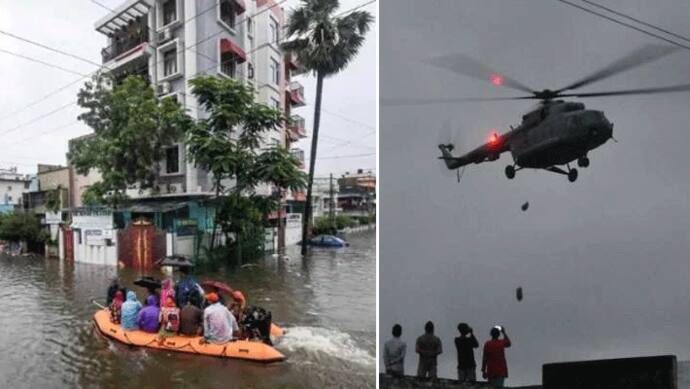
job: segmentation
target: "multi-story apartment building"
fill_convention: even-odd
[[[18,173],[16,166],[8,169],[0,169],[0,213],[9,212],[22,205],[22,194],[29,191],[31,177],[27,175]]]
[[[304,105],[303,87],[290,79],[290,73],[299,71],[299,67],[282,53],[280,45],[284,21],[284,10],[273,0],[127,0],[95,24],[95,29],[107,37],[107,45],[102,51],[103,65],[117,80],[131,74],[140,74],[150,81],[159,96],[171,96],[177,99],[193,118],[203,118],[206,114],[197,104],[188,81],[198,75],[216,75],[242,81],[256,90],[257,101],[282,110],[290,117],[290,107]],[[185,148],[182,143],[167,149],[159,174],[158,183],[161,194],[188,195],[210,194],[213,180],[208,172],[197,168],[185,158]],[[285,146],[304,136],[304,121],[297,117],[293,124],[265,136],[266,145],[279,144]],[[263,188],[270,195],[270,188]]]

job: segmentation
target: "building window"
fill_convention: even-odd
[[[12,186],[8,186],[7,189],[8,193],[10,191],[12,191]]]
[[[177,73],[177,52],[176,48],[175,48],[168,51],[163,54],[163,73],[164,77],[166,77]]]
[[[280,110],[280,103],[277,99],[273,98],[271,98],[271,102],[274,109],[279,110]]]
[[[235,29],[235,23],[236,15],[232,5],[232,2],[228,0],[220,1],[220,19],[225,25],[231,29]]]
[[[254,77],[254,68],[253,64],[249,63],[247,63],[247,78],[249,79],[253,79]]]
[[[270,70],[272,82],[276,85],[278,85],[280,81],[280,73],[279,64],[275,59],[271,58],[270,63]]]
[[[176,0],[168,0],[163,2],[162,6],[163,24],[165,26],[177,20]]]
[[[280,36],[279,35],[279,29],[278,22],[271,18],[269,23],[270,31],[270,35],[271,43],[277,44],[279,40]]]
[[[166,173],[170,174],[179,173],[179,150],[178,146],[174,146],[166,149]]]
[[[24,184],[24,188],[27,189],[30,187],[30,182],[25,182]]]
[[[253,31],[253,21],[250,16],[246,18],[247,28],[247,33],[248,35],[252,35]]]
[[[230,54],[221,56],[221,72],[227,76],[235,79],[236,73],[236,69],[237,65],[234,56]]]

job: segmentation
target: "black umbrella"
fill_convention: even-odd
[[[146,276],[139,279],[133,282],[133,284],[142,287],[152,290],[156,289],[161,288],[161,281],[155,278]]]
[[[160,266],[184,267],[193,267],[194,265],[189,259],[188,257],[180,255],[171,255],[173,256],[168,256],[161,259],[156,262]]]

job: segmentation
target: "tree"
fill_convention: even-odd
[[[63,204],[63,192],[64,188],[59,184],[55,189],[49,190],[46,194],[45,207],[48,211],[53,212],[57,212],[62,208]]]
[[[39,219],[34,213],[9,213],[0,215],[0,239],[13,242],[31,241],[32,242],[43,242],[48,240],[48,235],[41,227]]]
[[[210,171],[213,175],[215,194],[220,203],[212,229],[211,250],[214,246],[216,231],[218,224],[226,235],[232,233],[235,237],[235,244],[240,259],[243,251],[242,244],[244,237],[252,235],[261,224],[266,213],[275,206],[275,201],[256,195],[256,188],[263,183],[277,184],[296,189],[304,186],[304,175],[299,169],[299,162],[282,148],[260,150],[265,132],[278,130],[285,120],[280,111],[255,102],[253,90],[234,80],[208,76],[202,76],[191,80],[192,92],[209,116],[192,127],[186,138],[190,159],[196,166]]]
[[[306,186],[307,178],[306,174],[299,168],[300,162],[284,148],[278,146],[274,148],[266,151],[258,157],[257,166],[257,173],[261,181],[269,183],[278,189],[278,204],[277,204],[279,227],[279,231],[284,231],[284,223],[282,215],[282,189],[286,189],[296,191],[302,189]],[[284,236],[280,234],[278,242],[278,251],[282,254],[284,250],[285,246]]]
[[[85,84],[78,94],[78,104],[86,110],[78,118],[94,130],[94,136],[86,138],[74,143],[68,153],[68,160],[75,166],[78,173],[86,175],[90,169],[97,169],[101,174],[102,178],[100,182],[90,187],[83,196],[89,203],[100,202],[115,206],[125,199],[127,186],[137,185],[140,190],[151,188],[155,189],[155,181],[160,169],[160,162],[164,156],[165,148],[174,144],[192,125],[191,119],[174,99],[170,98],[161,99],[157,98],[152,87],[141,76],[129,76],[120,83],[113,86],[113,80],[106,74],[96,74],[93,79]]]
[[[333,15],[339,7],[339,0],[302,0],[302,6],[290,12],[287,30],[287,36],[293,39],[281,44],[284,50],[295,55],[299,64],[315,74],[317,81],[309,172],[307,187],[307,194],[303,220],[302,243],[302,255],[306,254],[309,228],[311,222],[312,202],[312,188],[318,140],[323,83],[324,78],[337,74],[344,69],[355,56],[365,40],[364,36],[370,27],[373,18],[367,11],[354,11],[342,16]]]

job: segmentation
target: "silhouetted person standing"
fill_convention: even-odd
[[[508,373],[507,364],[505,356],[505,348],[511,347],[511,342],[506,333],[505,328],[501,327],[493,327],[490,333],[492,339],[485,343],[483,351],[483,356],[482,371],[484,378],[487,378],[490,384],[496,388],[503,388],[504,384],[504,380],[508,377]],[[498,338],[503,334],[503,339]]]
[[[479,347],[478,341],[474,335],[471,327],[466,323],[461,323],[457,326],[460,336],[455,338],[455,345],[457,350],[458,366],[457,364],[458,374],[458,380],[461,382],[468,382],[472,383],[476,381],[476,363],[474,355],[474,349]]]
[[[417,372],[418,378],[430,378],[435,379],[437,376],[437,356],[442,353],[442,345],[440,339],[434,335],[434,324],[430,321],[428,321],[425,326],[425,334],[417,338],[416,345],[416,351],[419,355],[418,374]]]
[[[393,338],[387,341],[384,346],[384,362],[386,369],[386,373],[395,376],[404,376],[404,360],[406,352],[406,343],[400,339],[403,330],[399,324],[394,324],[392,331]]]

